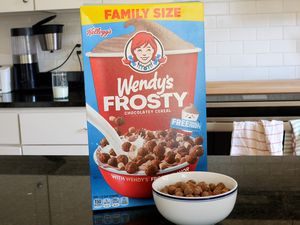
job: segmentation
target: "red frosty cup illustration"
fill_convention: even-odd
[[[111,188],[121,195],[136,198],[146,198],[151,197],[151,185],[155,177],[174,172],[194,170],[201,154],[198,149],[200,145],[203,154],[202,146],[184,133],[170,129],[171,118],[181,118],[183,108],[194,103],[194,98],[198,56],[200,49],[185,41],[172,32],[153,21],[139,20],[127,21],[124,26],[134,25],[137,31],[131,34],[108,39],[101,42],[88,54],[90,61],[99,112],[102,117],[109,122],[112,127],[116,129],[123,143],[121,147],[124,152],[124,156],[107,154],[112,150],[107,140],[101,141],[101,148],[95,151],[95,159],[104,178]]]

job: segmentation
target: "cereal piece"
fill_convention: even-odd
[[[116,154],[114,150],[115,149],[111,149],[110,148],[109,153],[111,156],[116,156]]]
[[[147,149],[144,147],[142,147],[138,149],[138,154],[139,156],[143,156],[143,157],[147,155],[149,153]]]
[[[175,194],[176,189],[177,189],[175,185],[169,185],[168,188],[168,193],[172,195]]]
[[[145,170],[146,175],[148,176],[152,176],[156,175],[156,174],[159,170],[157,166],[153,164],[151,164],[147,166]]]
[[[175,129],[171,128],[169,128],[167,132],[169,132],[167,133],[173,136],[176,136],[177,132]]]
[[[117,159],[116,157],[111,157],[108,161],[108,163],[107,161],[108,165],[112,166],[113,167],[117,167],[118,164]]]
[[[109,145],[109,143],[106,138],[103,138],[100,142],[100,146],[103,148],[108,145]]]
[[[221,191],[221,193],[225,193],[229,191],[230,191],[230,189],[225,187],[225,189],[224,187]]]
[[[216,195],[221,194],[221,190],[223,189],[215,188],[213,192],[213,195]]]
[[[168,163],[164,162],[163,162],[159,164],[159,168],[162,170],[163,170],[170,167],[170,165]]]
[[[165,152],[165,148],[161,146],[155,146],[153,149],[153,153],[154,153],[157,158],[158,156],[158,159],[162,160],[164,157]]]
[[[129,133],[135,133],[136,131],[135,127],[131,127],[128,129]]]
[[[146,133],[145,129],[141,129],[137,131],[137,134],[144,138],[146,134]]]
[[[184,189],[184,195],[194,194],[193,193],[193,188],[192,190],[191,186],[187,185]]]
[[[137,163],[134,162],[130,162],[126,164],[125,169],[127,172],[127,173],[132,174],[137,172],[138,171],[138,167]]]
[[[203,147],[199,145],[195,145],[191,150],[190,154],[194,154],[198,157],[202,156],[204,152]]]
[[[146,162],[148,161],[144,158],[139,158],[141,159],[137,160],[137,162],[136,162],[138,166],[140,166]]]
[[[167,186],[165,187],[159,191],[163,192],[162,193],[168,194],[168,187]]]
[[[134,134],[133,134],[129,136],[128,139],[129,142],[133,142],[137,140],[138,136]]]
[[[191,149],[192,145],[192,144],[186,141],[186,142],[183,143],[183,148],[184,146],[187,150]]]
[[[125,155],[120,155],[118,156],[117,157],[117,162],[119,163],[123,163],[125,166],[128,162],[129,161],[127,156]]]
[[[171,151],[169,151],[166,155],[164,159],[167,163],[172,164],[176,162],[175,157],[175,153]]]
[[[196,195],[200,196],[202,192],[202,191],[201,187],[197,186],[196,186],[193,191],[193,193],[196,197]]]
[[[189,154],[189,150],[183,146],[181,146],[177,149],[177,153],[180,154],[181,157],[183,157]]]
[[[159,160],[155,159],[151,161],[151,165],[152,164],[156,166],[159,167],[159,165],[161,161]]]
[[[158,146],[166,147],[167,143],[164,141],[162,141],[158,143]]]
[[[172,149],[173,148],[177,148],[179,146],[179,142],[178,142],[174,140],[169,140],[171,141],[168,141],[166,146]]]
[[[104,153],[100,152],[98,159],[101,161],[99,162],[106,163],[107,163],[110,158],[110,155],[108,153]]]
[[[212,183],[209,184],[210,191],[212,191],[213,192],[216,187],[216,185]]]
[[[188,141],[191,140],[190,136],[188,135],[184,135],[183,138],[184,141]]]
[[[117,166],[119,170],[125,170],[125,166],[124,163],[120,162],[119,162]]]
[[[115,116],[109,116],[109,121],[114,122],[116,118]]]
[[[163,130],[162,130],[158,132],[158,136],[161,138],[166,137],[167,133],[167,131]]]
[[[116,117],[114,121],[114,123],[118,126],[122,126],[125,122],[124,118],[122,117]]]
[[[179,191],[174,194],[177,196],[184,196],[183,192],[181,191]]]
[[[155,141],[153,140],[149,140],[151,141],[147,141],[144,145],[144,146],[149,152],[153,152],[154,147],[157,145]]]
[[[195,145],[202,145],[203,143],[203,137],[199,136],[197,137],[196,137],[194,141]]]
[[[130,148],[132,144],[129,142],[125,142],[122,144],[122,148],[124,150],[122,151],[129,152]]]
[[[201,194],[201,197],[205,197],[210,196],[209,192],[205,191],[204,190]]]
[[[184,197],[194,197],[194,195],[193,194],[189,194]]]
[[[154,132],[148,131],[146,133],[145,139],[149,141],[153,139],[155,139],[155,135],[152,133]]]
[[[225,187],[224,183],[221,182],[217,184],[216,187],[216,188],[220,188],[221,189],[225,188]]]
[[[149,154],[145,156],[145,158],[147,161],[150,160],[154,160],[155,158],[153,155]]]
[[[197,162],[197,157],[194,155],[189,155],[185,156],[186,160],[189,164],[193,164]]]
[[[180,164],[182,164],[186,162],[187,162],[186,158],[184,157],[183,156],[180,160]]]
[[[182,158],[180,154],[177,153],[175,156],[175,159],[176,163],[180,163],[181,158]]]
[[[187,183],[196,184],[196,181],[192,180],[188,180]]]

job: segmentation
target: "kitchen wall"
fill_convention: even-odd
[[[207,79],[209,81],[246,80],[296,79],[300,78],[300,0],[204,0],[205,4],[206,48],[206,57]],[[57,18],[52,22],[65,24],[63,36],[63,49],[53,53],[43,52],[39,50],[38,54],[40,67],[40,71],[46,71],[60,64],[67,56],[75,44],[81,42],[79,11],[59,11]],[[28,13],[8,14],[0,14],[0,65],[12,63],[11,57],[10,28],[16,27],[30,26],[51,13],[40,12],[32,14]],[[79,70],[79,66],[76,53],[61,70]],[[150,2],[147,0],[141,1],[130,1],[133,2]]]

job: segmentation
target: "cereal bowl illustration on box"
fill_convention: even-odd
[[[86,103],[87,112],[92,202],[93,210],[120,208],[153,204],[151,184],[156,178],[168,174],[183,171],[207,170],[206,154],[206,101],[204,61],[204,39],[203,4],[198,2],[186,3],[124,5],[81,6],[82,37],[84,57],[84,68]]]

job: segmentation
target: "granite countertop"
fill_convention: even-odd
[[[83,87],[81,88],[71,88],[69,91],[69,99],[65,101],[54,101],[53,98],[52,89],[45,89],[32,91],[20,92],[15,92],[0,94],[0,108],[8,108],[31,107],[76,107],[85,106],[85,97]]]
[[[287,190],[282,192],[270,191],[259,191],[253,190],[239,190],[236,204],[228,218],[217,225],[245,225],[249,224],[270,225],[300,225],[300,192]],[[0,174],[15,176],[14,175],[42,174],[54,176],[68,176],[89,177],[89,172],[88,157],[78,156],[67,157],[55,156],[0,156]],[[155,206],[151,206],[123,209],[118,209],[102,211],[96,211],[93,213],[89,209],[84,208],[83,204],[79,204],[74,211],[68,205],[68,217],[73,216],[81,219],[77,221],[64,219],[63,225],[104,225],[170,225],[172,224],[162,217],[157,210]],[[82,211],[82,215],[77,214]],[[90,213],[86,213],[87,209]],[[82,191],[86,192],[88,189]]]

